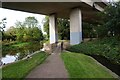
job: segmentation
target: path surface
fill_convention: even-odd
[[[25,78],[68,78],[68,74],[66,69],[65,68],[64,64],[60,56],[61,49],[60,48],[60,44],[58,44],[58,46],[54,52],[54,53],[49,56],[44,62],[44,63],[40,65],[30,72],[29,75]]]

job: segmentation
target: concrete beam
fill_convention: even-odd
[[[100,2],[98,1],[86,0],[81,0],[84,2],[94,8],[98,10],[99,11],[103,11],[105,9],[101,7],[97,4],[94,2]],[[100,0],[101,2],[102,4],[103,2],[101,0]]]
[[[50,44],[52,44],[58,42],[58,34],[56,24],[57,20],[56,22],[57,18],[56,20],[56,14],[53,14],[49,16],[49,28],[50,40]]]
[[[70,44],[73,45],[81,43],[82,39],[82,18],[81,14],[82,14],[80,9],[76,8],[75,10],[74,8],[71,12],[70,17]]]
[[[1,2],[85,2],[82,0],[1,0]],[[87,2],[93,1],[94,2],[109,2],[106,0],[84,0]]]
[[[67,18],[68,20],[71,10],[71,9],[76,8],[80,8],[82,11],[83,15],[82,19],[85,21],[86,21],[86,17],[87,19],[88,17],[91,22],[91,19],[97,20],[100,18],[94,14],[96,14],[96,13],[100,11],[101,10],[97,10],[100,9],[95,6],[95,8],[93,8],[93,3],[95,4],[93,1],[89,0],[80,0],[82,1],[77,0],[73,0],[73,2],[4,2],[2,3],[2,7],[5,8],[10,9],[23,11],[28,12],[40,14],[47,15],[51,15],[49,14],[56,13],[57,15],[57,17],[62,18]],[[79,2],[74,2],[74,1],[78,1]]]

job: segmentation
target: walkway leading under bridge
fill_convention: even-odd
[[[94,1],[96,0],[71,0],[64,2],[60,1],[58,2],[53,0],[49,0],[49,2],[36,2],[37,0],[33,1],[35,2],[4,2],[2,3],[2,7],[5,8],[10,9],[23,11],[35,13],[39,14],[48,15],[49,17],[50,36],[50,43],[52,44],[58,42],[58,33],[57,29],[58,30],[56,25],[56,21],[57,19],[55,18],[66,18],[70,19],[70,44],[73,45],[81,43],[82,39],[82,21],[90,21],[88,22],[99,20],[99,17],[95,14],[97,14],[97,12],[103,11],[106,5],[105,2],[103,2],[100,0],[97,2]]]

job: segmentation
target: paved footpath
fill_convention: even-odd
[[[60,51],[61,53],[60,48],[60,44],[59,44],[55,51],[54,52],[54,53],[49,56],[43,63],[44,64],[42,64],[38,66],[30,72],[26,78],[68,78],[68,74],[66,69],[65,68],[64,64],[60,56]]]

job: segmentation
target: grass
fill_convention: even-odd
[[[105,57],[112,62],[118,64],[120,64],[120,41],[115,38],[116,37],[110,37],[112,38],[107,38],[95,40],[87,42],[82,43],[77,45],[70,46],[67,50],[71,51],[72,52],[83,53],[84,54],[97,55],[104,56]]]
[[[46,59],[47,55],[46,53],[43,52],[37,53],[32,56],[33,57],[28,60],[24,60],[11,64],[4,67],[3,68],[2,70],[2,74],[3,80],[5,79],[3,78],[7,79],[5,78],[17,78],[17,80],[20,80],[20,78],[25,78],[26,75],[34,68],[38,65],[40,64]]]
[[[68,52],[63,52],[61,55],[62,58],[64,62],[66,68],[69,74],[69,77],[72,78],[113,78],[113,77],[106,69],[101,66],[102,65],[97,64],[97,61],[96,61],[92,59],[90,58],[92,57],[86,56],[88,55],[74,53]]]

